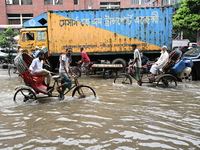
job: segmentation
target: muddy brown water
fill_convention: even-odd
[[[200,85],[200,81],[183,83],[178,82],[177,88],[169,89],[159,88],[145,83],[142,87],[137,86],[135,82],[130,86],[122,86],[113,84],[113,79],[103,79],[101,76],[81,77],[80,83],[88,85],[95,89],[98,96],[96,99],[74,99],[69,95],[65,96],[64,100],[59,102],[57,98],[47,98],[39,103],[31,102],[18,105],[13,102],[13,98],[15,91],[15,87],[23,84],[18,77],[9,77],[6,69],[0,69],[0,149],[50,149],[80,149],[93,150],[110,149],[121,150],[144,149],[200,149],[200,94],[199,89]]]

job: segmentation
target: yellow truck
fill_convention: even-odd
[[[21,45],[23,50],[28,50],[30,54],[34,50],[35,46],[39,46],[41,49],[44,45],[50,52],[49,60],[53,68],[57,67],[59,56],[63,53],[65,53],[65,49],[69,47],[73,49],[73,63],[81,59],[80,52],[80,48],[83,47],[90,57],[91,61],[95,61],[108,60],[112,63],[122,63],[125,67],[129,59],[133,59],[133,52],[131,48],[131,44],[137,44],[138,48],[142,50],[148,57],[153,58],[160,56],[160,48],[164,45],[171,49],[172,44],[172,13],[173,7],[148,7],[144,8],[138,8],[95,10],[62,11],[49,11],[44,13],[25,22],[20,32],[19,45]]]

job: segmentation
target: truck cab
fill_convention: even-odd
[[[48,37],[47,33],[47,29],[45,28],[28,28],[24,29],[21,29],[20,32],[20,37],[18,42],[19,46],[20,44],[23,50],[27,50],[29,53],[30,54],[34,52],[35,48],[35,46],[39,46],[39,50],[40,49],[44,46],[48,49],[48,42],[47,37]]]

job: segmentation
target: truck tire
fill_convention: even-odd
[[[112,64],[122,64],[125,69],[126,65],[126,61],[124,59],[118,58],[116,60],[115,58],[112,62]]]
[[[122,64],[123,65],[123,69],[122,70],[118,70],[122,72],[125,70],[126,66],[126,64],[127,64],[125,60],[120,58],[116,58],[118,59],[114,59],[112,62],[112,64]]]

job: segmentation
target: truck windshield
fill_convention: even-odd
[[[193,48],[188,51],[184,54],[184,57],[195,57],[199,55],[200,53],[200,47],[196,48]]]
[[[22,41],[25,41],[23,42],[30,40],[34,40],[34,33],[23,33]]]
[[[37,39],[39,41],[45,41],[45,32],[44,31],[40,31],[36,33],[38,34]]]

